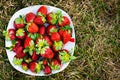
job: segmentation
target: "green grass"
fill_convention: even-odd
[[[1,0],[0,3],[0,80],[120,80],[120,1],[118,0]],[[50,76],[44,77],[40,77],[30,76],[17,71],[11,66],[8,60],[4,45],[4,38],[2,35],[2,31],[6,29],[9,21],[12,16],[14,13],[22,8],[33,5],[41,5],[43,4],[48,5],[55,6],[64,10],[71,16],[74,25],[76,36],[76,44],[75,51],[74,55],[78,58],[76,60],[72,61],[71,62],[67,68],[63,71],[59,73]]]

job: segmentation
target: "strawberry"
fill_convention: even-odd
[[[23,52],[23,47],[22,46],[18,46],[16,49],[16,53],[17,57],[21,58],[25,57],[26,53]]]
[[[47,7],[46,6],[42,6],[38,9],[37,14],[40,15],[46,16],[47,14]]]
[[[55,52],[61,50],[63,46],[63,45],[62,41],[55,41],[52,47]]]
[[[64,16],[63,16],[59,18],[58,23],[59,26],[66,26],[70,25],[70,21],[68,17]],[[60,19],[61,18],[63,19]]]
[[[34,51],[32,55],[32,60],[35,61],[39,58],[39,54],[38,56],[35,51]]]
[[[29,47],[31,43],[32,42],[33,42],[32,38],[31,38],[27,36],[25,39],[24,44],[24,48]]]
[[[15,29],[16,28],[24,28],[25,27],[25,23],[24,16],[19,15],[21,16],[17,18],[16,18],[14,22]]]
[[[31,33],[37,33],[39,29],[37,25],[34,23],[28,23],[27,26],[27,31]]]
[[[53,61],[52,59],[50,66],[51,64],[51,68],[52,70],[56,70],[60,69],[61,64],[59,62],[59,60],[58,62],[55,58]]]
[[[52,25],[49,25],[47,28],[46,33],[49,35],[53,34],[51,33],[57,32],[57,30],[56,26]]]
[[[51,38],[52,41],[59,41],[60,40],[60,36],[58,32],[54,32],[56,33],[52,33]]]
[[[70,26],[63,26],[65,27],[61,27],[59,30],[59,34],[62,36],[63,36],[63,32],[66,31],[67,31],[71,34],[72,33],[71,30],[72,30]]]
[[[63,42],[64,44],[68,42],[71,38],[71,32],[70,34],[67,30],[63,32]]]
[[[75,42],[75,39],[73,38],[70,39],[71,42]]]
[[[60,28],[59,33],[62,37],[64,31],[61,29]]]
[[[47,60],[45,60],[47,59],[43,60],[42,64],[45,66],[47,65]]]
[[[40,53],[42,57],[47,58],[49,59],[54,57],[54,54],[50,47],[46,46],[42,48]]]
[[[34,18],[35,20],[36,15],[34,13],[30,12],[26,14],[26,21],[27,23],[32,22],[33,22]]]
[[[44,16],[38,16],[34,19],[34,23],[36,23],[38,25],[43,25],[46,21],[46,20]]]
[[[53,44],[49,37],[50,36],[44,36],[44,38],[43,36],[44,40],[46,40],[49,45],[51,46]]]
[[[48,23],[54,25],[57,23],[57,14],[56,13],[50,12],[47,16]]]
[[[23,28],[19,28],[16,32],[16,37],[18,37],[20,39],[24,39],[26,35],[26,34]]]
[[[26,71],[28,70],[28,64],[27,63],[23,61],[22,64],[22,69]]]
[[[16,32],[15,29],[9,29],[8,31],[8,35],[10,40],[13,40],[17,37],[15,36]]]
[[[27,37],[26,38],[24,42],[24,46],[25,48],[23,52],[27,53],[25,52],[28,52],[32,57],[33,52],[35,48],[35,44],[33,40],[31,39],[33,38]]]
[[[36,62],[32,62],[29,64],[29,68],[32,72],[39,73],[41,68],[40,64],[39,64]]]
[[[45,74],[50,74],[51,72],[51,68],[49,66],[45,66],[43,71],[44,71]]]
[[[44,35],[45,33],[45,26],[40,26],[39,30],[39,34]]]
[[[13,59],[13,63],[16,65],[21,65],[22,64],[23,58],[16,57],[18,56],[16,54]]]
[[[12,47],[12,51],[16,52],[17,48],[17,47],[21,46],[22,42],[21,44],[21,40],[19,40],[15,41],[15,44],[11,44],[15,46]]]

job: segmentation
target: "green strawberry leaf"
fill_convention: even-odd
[[[65,30],[69,30],[73,29],[69,26],[66,26],[62,27],[63,32]]]
[[[3,30],[3,36],[5,36],[5,40],[8,41],[10,40],[9,36],[8,31]]]
[[[16,44],[16,40],[14,40],[16,39],[12,40],[12,45],[15,45]]]
[[[29,47],[26,47],[23,51],[24,53],[29,52]]]
[[[74,56],[70,56],[70,60],[73,60],[77,58]]]

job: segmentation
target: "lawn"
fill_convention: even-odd
[[[120,80],[120,0],[0,0],[0,80]],[[59,73],[50,76],[44,77],[40,77],[30,76],[17,71],[13,68],[8,60],[8,58],[5,49],[5,42],[3,34],[2,36],[2,31],[6,29],[9,21],[13,14],[17,11],[25,7],[31,6],[32,5],[49,5],[57,7],[62,9],[66,11],[70,16],[73,22],[75,30],[76,36],[76,43],[74,55],[78,58],[77,59],[72,61],[71,62],[67,68],[63,71]]]

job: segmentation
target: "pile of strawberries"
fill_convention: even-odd
[[[43,70],[45,74],[50,74],[52,70],[58,70],[61,68],[62,64],[68,62],[76,57],[70,55],[72,54],[67,50],[63,49],[63,46],[69,41],[74,42],[74,38],[72,38],[72,29],[70,26],[70,21],[68,17],[62,15],[61,11],[51,12],[49,14],[46,6],[41,6],[37,11],[35,15],[33,12],[30,12],[25,15],[21,15],[17,18],[14,21],[14,28],[8,29],[8,31],[6,33],[6,39],[11,41],[12,45],[9,47],[6,48],[8,49],[15,52],[17,54],[14,56],[13,63],[16,65],[20,65],[23,70],[27,71],[28,69],[32,71],[33,72],[38,73],[42,70]]]

